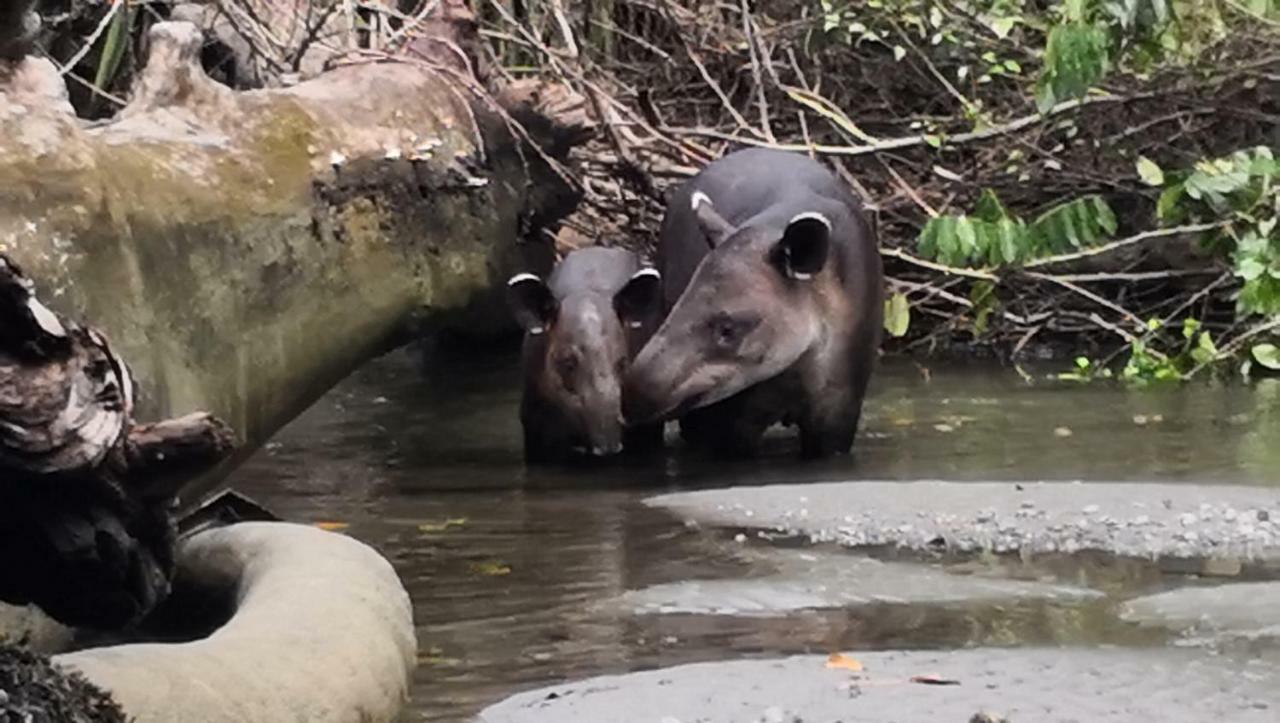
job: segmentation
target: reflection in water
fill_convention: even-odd
[[[347,532],[376,546],[395,563],[414,601],[421,651],[410,720],[460,720],[515,690],[591,675],[738,656],[858,648],[906,648],[1065,642],[1155,644],[1166,634],[1122,624],[1115,617],[1116,598],[1165,586],[1157,569],[1137,562],[1102,560],[1029,570],[1007,561],[965,563],[1014,577],[1050,575],[1060,582],[1094,586],[1113,597],[1092,601],[1024,600],[921,604],[873,604],[833,610],[803,610],[767,620],[717,615],[638,615],[599,603],[648,586],[694,579],[731,578],[762,574],[762,562],[725,534],[686,527],[638,503],[644,495],[692,487],[859,478],[1178,480],[1272,484],[1280,456],[1276,385],[1179,387],[1134,393],[1114,386],[1026,382],[1010,371],[978,366],[933,370],[928,377],[912,364],[885,365],[875,380],[855,458],[801,464],[793,458],[794,439],[784,436],[758,460],[721,463],[684,455],[576,470],[524,470],[521,459],[515,355],[419,367],[408,352],[396,352],[367,366],[325,397],[236,472],[231,483],[293,521],[337,520],[351,524]],[[947,565],[952,574],[974,572],[963,565]]]

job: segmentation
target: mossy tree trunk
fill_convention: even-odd
[[[464,69],[420,59],[350,62],[293,88],[236,93],[207,79],[199,65],[200,35],[189,23],[161,23],[151,28],[151,56],[128,107],[111,123],[88,127],[71,115],[62,81],[48,62],[30,57],[0,67],[0,249],[24,269],[54,312],[93,324],[136,372],[139,416],[172,419],[201,409],[234,428],[242,444],[223,466],[168,489],[192,503],[232,466],[359,364],[405,338],[412,328],[462,326],[474,331],[506,326],[497,287],[515,269],[545,270],[553,252],[540,230],[573,209],[579,192],[558,163],[590,130],[581,103],[559,89],[522,85],[490,97]],[[0,512],[0,532],[20,514],[12,508]],[[0,484],[14,490],[13,477],[0,470]]]

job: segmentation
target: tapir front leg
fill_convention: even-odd
[[[855,355],[844,367],[847,371],[846,381],[839,385],[811,376],[803,382],[808,403],[806,411],[799,420],[802,457],[810,458],[836,454],[847,454],[851,451],[859,425],[864,400],[871,376],[873,360],[870,354]]]

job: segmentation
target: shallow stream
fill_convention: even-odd
[[[521,462],[517,371],[513,354],[424,361],[404,349],[372,362],[326,395],[234,474],[230,483],[292,521],[329,523],[377,547],[395,563],[414,601],[421,655],[408,720],[461,721],[514,692],[572,679],[700,661],[855,649],[954,648],[974,645],[1071,644],[1165,645],[1170,632],[1126,623],[1116,617],[1116,600],[1195,581],[1143,564],[1094,556],[1027,566],[994,560],[877,562],[841,550],[699,528],[640,504],[644,497],[675,490],[821,480],[874,479],[1157,481],[1273,485],[1280,481],[1280,383],[1268,380],[1253,387],[1200,385],[1140,391],[1048,381],[1048,369],[1013,370],[983,365],[927,366],[902,361],[880,367],[854,457],[819,463],[798,463],[784,438],[759,460],[726,464],[675,453],[651,462],[568,470],[528,471]],[[865,590],[869,576],[880,581],[880,592]],[[736,583],[703,588],[709,579]]]

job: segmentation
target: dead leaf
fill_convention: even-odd
[[[913,676],[910,678],[910,682],[929,685],[960,685],[959,680],[945,679],[933,674]]]
[[[349,528],[349,524],[344,522],[332,521],[319,521],[313,523],[314,526],[327,531],[335,532],[344,530]]]
[[[443,650],[437,647],[432,647],[425,651],[420,651],[417,657],[418,663],[422,665],[445,667],[454,667],[461,663],[459,659],[446,656]]]
[[[512,570],[511,567],[498,561],[488,561],[484,562],[471,564],[472,571],[479,574],[491,576],[502,576],[510,574]]]
[[[832,653],[827,660],[825,667],[829,669],[842,669],[860,673],[864,668],[863,664],[856,659],[839,653]]]
[[[425,523],[418,525],[417,529],[423,533],[439,533],[444,532],[453,527],[462,527],[468,522],[467,518],[463,517],[461,518],[451,518],[439,523]]]

